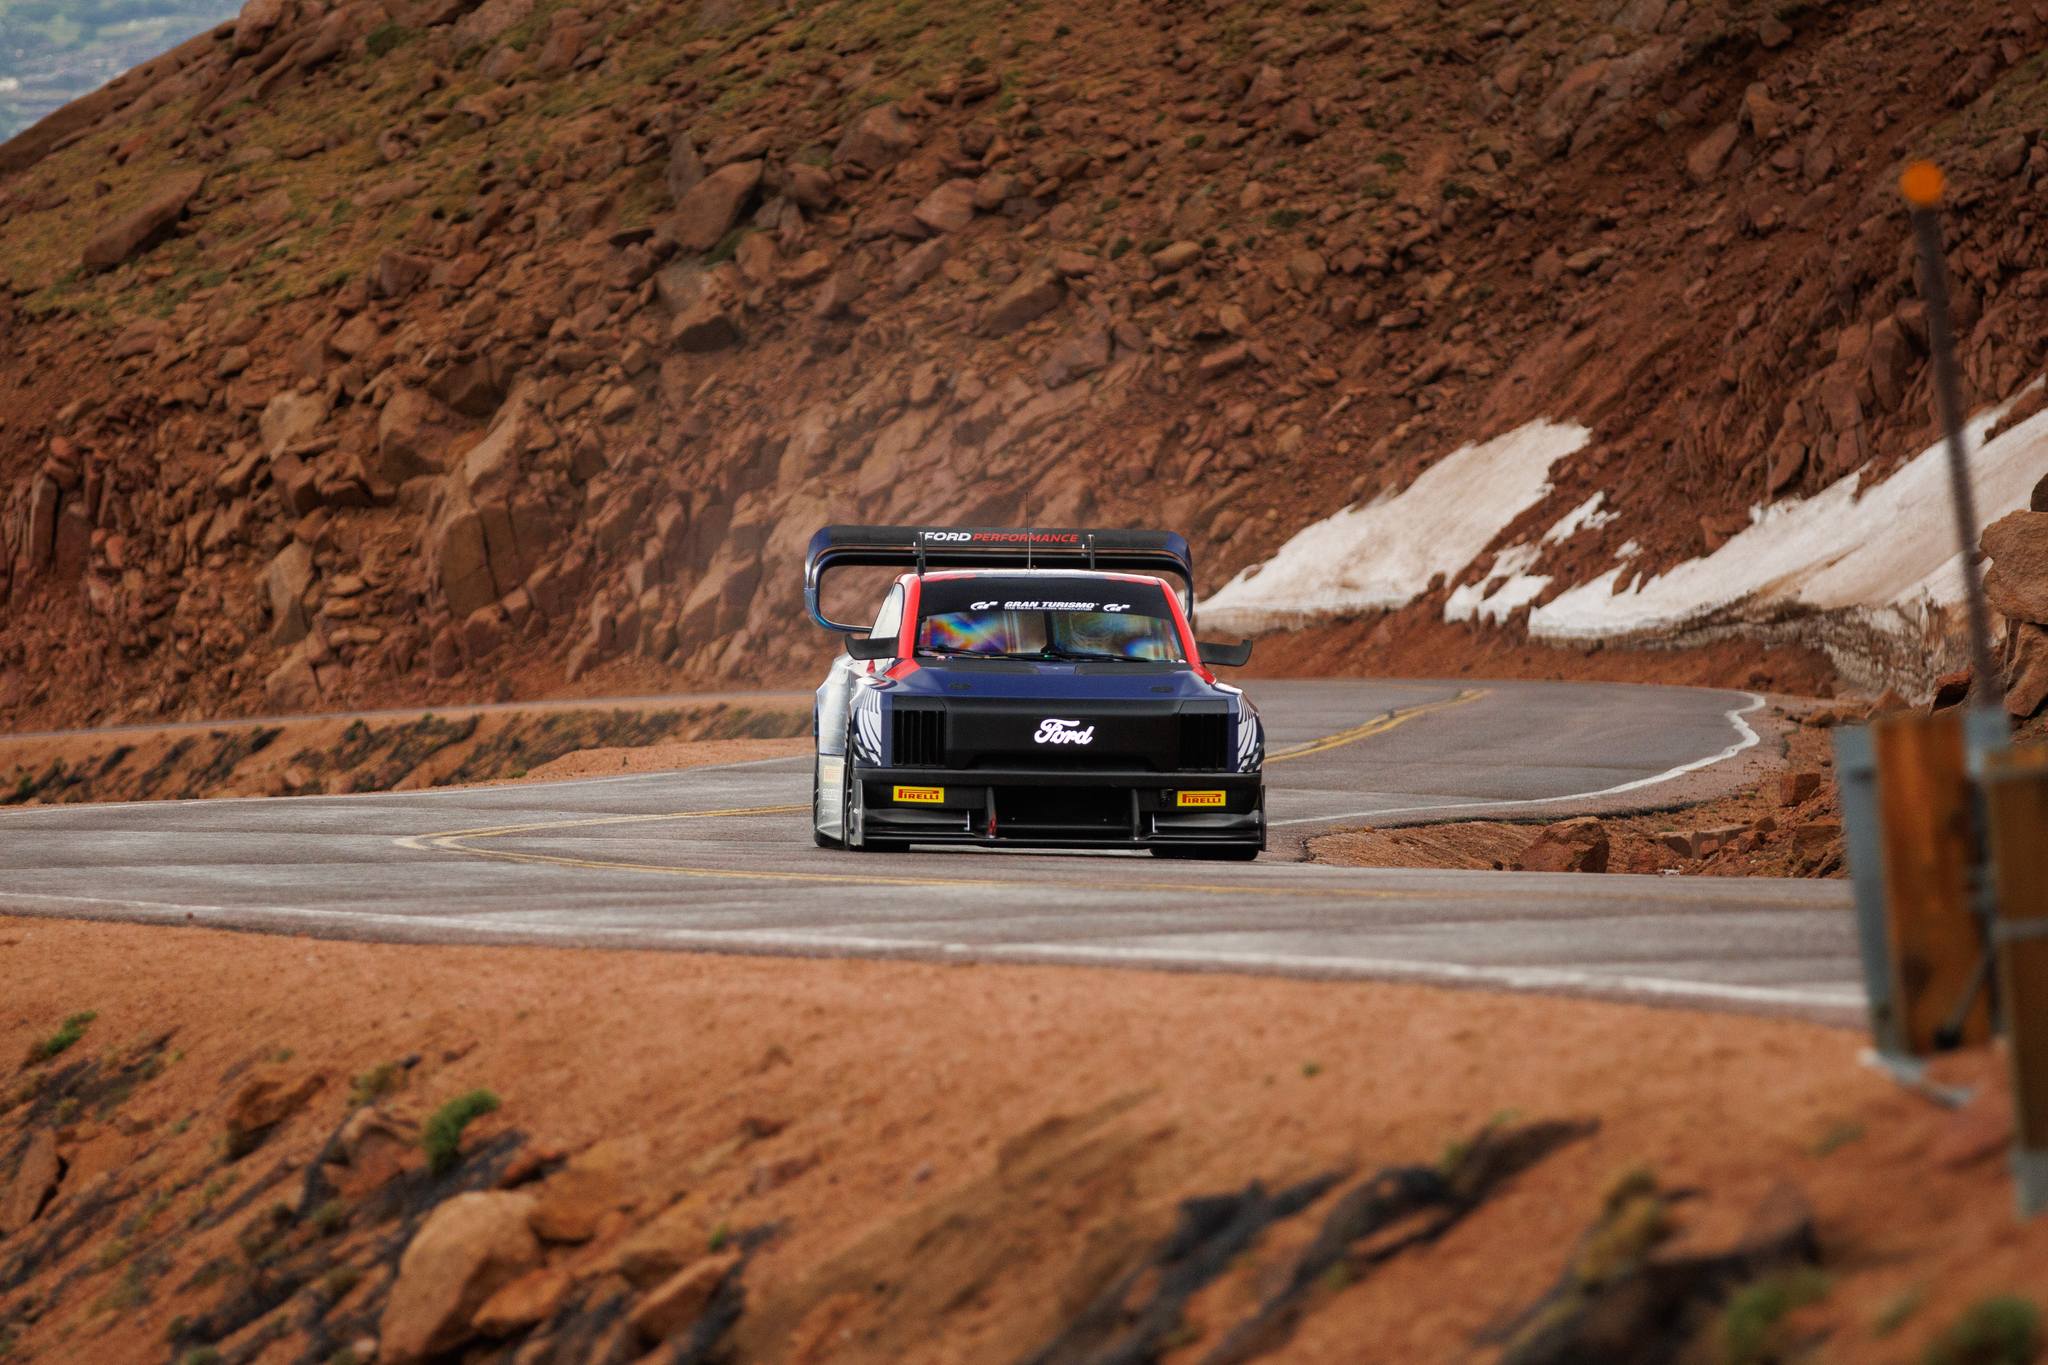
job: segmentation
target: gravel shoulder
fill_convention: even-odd
[[[1944,1074],[1987,1086],[1970,1110],[1945,1112],[1858,1067],[1859,1034],[1810,1024],[1432,988],[1043,968],[798,961],[571,950],[402,947],[93,923],[0,919],[1,1171],[20,1187],[32,1148],[55,1153],[60,1178],[26,1225],[0,1239],[0,1335],[27,1361],[156,1358],[167,1340],[239,1359],[306,1360],[395,1331],[402,1249],[456,1192],[513,1187],[552,1212],[528,1270],[560,1292],[549,1311],[506,1330],[496,1351],[581,1349],[578,1322],[629,1321],[656,1289],[617,1272],[622,1248],[662,1241],[682,1264],[741,1278],[727,1341],[744,1360],[1016,1359],[1068,1333],[1103,1289],[1142,1269],[1197,1199],[1333,1179],[1249,1238],[1169,1312],[1163,1359],[1197,1360],[1257,1316],[1363,1180],[1385,1167],[1449,1171],[1493,1131],[1592,1123],[1496,1185],[1435,1237],[1400,1251],[1360,1239],[1295,1302],[1271,1359],[1347,1361],[1369,1339],[1391,1360],[1493,1359],[1502,1325],[1545,1300],[1619,1191],[1652,1191],[1656,1229],[1637,1260],[1740,1244],[1759,1209],[1793,1207],[1818,1242],[1820,1298],[1770,1329],[1836,1360],[1904,1360],[1986,1294],[2048,1295],[2048,1223],[2013,1224],[2001,1157],[2006,1130],[1993,1058],[1962,1058]],[[330,1162],[358,1106],[402,1136],[446,1101],[482,1088],[502,1104],[463,1133],[459,1167],[432,1178],[410,1135],[382,1155]],[[1691,1307],[1685,1331],[1712,1351],[1728,1323],[1724,1286]],[[48,1062],[24,1060],[68,1018],[91,1012],[77,1043]],[[231,1159],[230,1127],[281,1095],[252,1151]]]

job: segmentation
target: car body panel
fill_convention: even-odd
[[[1010,566],[986,570],[955,568],[902,575],[889,590],[869,638],[894,640],[895,658],[837,658],[816,694],[814,822],[819,843],[864,847],[933,843],[1132,848],[1249,857],[1264,847],[1263,731],[1251,700],[1205,667],[1181,593],[1161,577],[1124,571]],[[956,631],[1012,631],[998,656],[955,650]],[[1044,633],[1043,653],[1024,653],[1017,643],[1036,626]],[[1121,652],[1070,654],[1073,639]],[[919,639],[930,599],[939,598],[923,647]]]

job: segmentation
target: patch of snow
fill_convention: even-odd
[[[1742,608],[1745,615],[1795,611],[1876,613],[1903,630],[1924,621],[1930,609],[1962,598],[1961,556],[1957,553],[1944,447],[1938,443],[1865,492],[1859,470],[1809,499],[1784,501],[1753,512],[1752,524],[1712,553],[1616,591],[1622,567],[1570,590],[1530,613],[1530,635],[1553,639],[1606,638],[1678,630]],[[2009,403],[1974,419],[1965,431],[1979,513],[1986,523],[2026,506],[2032,486],[2048,467],[2048,413],[2039,414],[1984,445],[1984,436],[2013,406]]]
[[[1523,543],[1499,552],[1490,569],[1476,582],[1455,588],[1445,601],[1444,620],[1455,623],[1481,618],[1496,622],[1539,597],[1552,580],[1551,576],[1528,573],[1541,558],[1542,546]],[[1542,545],[1560,544],[1583,530],[1598,529],[1612,523],[1620,514],[1601,510],[1606,493],[1598,491],[1548,529],[1540,539]],[[1488,585],[1496,585],[1489,594]]]
[[[1502,551],[1494,557],[1492,565],[1479,580],[1454,589],[1446,601],[1444,616],[1447,621],[1458,622],[1480,617],[1497,621],[1521,606],[1533,601],[1549,584],[1550,576],[1529,574],[1541,555],[1541,550],[1535,545],[1520,544]]]
[[[1317,615],[1399,608],[1420,597],[1439,574],[1451,579],[1463,572],[1509,523],[1548,494],[1550,471],[1557,461],[1583,449],[1592,433],[1578,424],[1537,421],[1486,443],[1465,446],[1436,462],[1400,493],[1341,511],[1300,531],[1264,564],[1245,570],[1202,605],[1203,624],[1227,630],[1255,631]]]
[[[1599,529],[1613,522],[1619,516],[1618,512],[1601,510],[1605,497],[1604,491],[1594,493],[1591,497],[1570,512],[1543,535],[1542,540],[1544,544],[1557,544],[1569,539],[1581,530]]]

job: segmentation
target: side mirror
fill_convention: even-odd
[[[874,637],[858,638],[848,634],[844,640],[845,652],[854,659],[871,661],[897,658],[897,640],[892,637]]]
[[[1207,642],[1198,642],[1197,648],[1202,661],[1206,664],[1224,667],[1236,667],[1248,664],[1255,642],[1248,639],[1235,644]]]

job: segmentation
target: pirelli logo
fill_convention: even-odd
[[[1176,795],[1176,806],[1180,808],[1220,808],[1226,805],[1226,794],[1222,791],[1178,791]]]
[[[945,791],[944,787],[918,786],[899,786],[892,787],[893,800],[897,803],[935,805],[942,804],[945,798]]]

